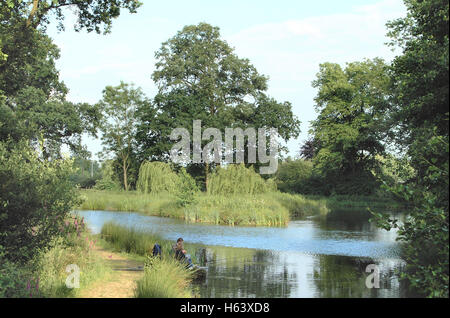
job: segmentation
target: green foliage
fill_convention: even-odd
[[[313,170],[313,162],[306,160],[299,159],[297,160],[289,160],[280,164],[279,165],[275,178],[279,190],[283,192],[309,194],[320,194],[323,186],[320,184],[314,184],[314,178],[317,178]]]
[[[29,291],[27,291],[27,281],[29,278],[29,272],[25,270],[22,266],[14,262],[12,262],[7,258],[5,256],[5,252],[0,244],[0,298],[12,298],[14,297],[21,298],[29,296]]]
[[[300,131],[300,123],[292,111],[292,105],[288,102],[281,103],[263,94],[267,89],[267,77],[258,73],[248,59],[239,58],[231,47],[222,39],[218,28],[205,23],[186,26],[174,36],[164,43],[156,53],[156,69],[151,76],[158,88],[158,93],[155,97],[152,106],[144,107],[139,110],[140,123],[136,137],[141,147],[140,157],[153,160],[166,160],[174,143],[169,138],[171,131],[175,128],[182,127],[192,131],[193,120],[202,120],[202,127],[214,127],[223,131],[226,127],[253,128],[270,127],[277,128],[281,137],[286,140],[292,137],[297,137]],[[202,175],[205,185],[208,184],[208,176],[211,167],[202,163],[199,171]]]
[[[74,205],[79,204],[78,195],[70,180],[70,176],[73,172],[71,160],[42,160],[33,149],[28,146],[25,141],[18,144],[0,142],[0,185],[0,244],[5,248],[6,256],[15,261],[28,261],[41,249],[47,247],[53,237],[60,234],[59,229],[63,224],[64,220]]]
[[[276,191],[276,185],[272,182],[267,182],[251,168],[246,168],[244,164],[231,164],[223,168],[219,168],[216,172],[211,175],[209,182],[207,191],[210,195],[249,194],[249,195],[267,193],[267,192]]]
[[[105,153],[113,153],[115,157],[120,163],[122,172],[124,188],[127,192],[129,188],[129,169],[132,164],[133,154],[137,147],[135,137],[137,120],[136,115],[136,111],[139,107],[143,107],[148,103],[140,88],[136,89],[131,85],[122,82],[118,87],[107,86],[104,90],[102,100],[98,103],[98,107],[102,110],[104,116],[100,126],[103,133],[102,138]]]
[[[68,6],[76,9],[77,21],[73,28],[77,31],[85,29],[89,32],[93,31],[107,33],[110,31],[113,19],[117,18],[120,14],[121,9],[128,9],[132,14],[143,4],[135,0],[121,0],[117,1],[97,0],[90,1],[70,0],[35,0],[31,1],[15,0],[2,1],[2,6],[0,13],[11,19],[16,19],[22,22],[23,26],[35,29],[39,27],[45,29],[50,20],[50,16],[54,16],[58,24],[57,26],[59,30],[65,30],[63,22],[65,17],[63,9]]]
[[[173,194],[177,193],[180,182],[178,175],[173,171],[169,164],[161,162],[143,162],[139,170],[139,178],[137,184],[137,190],[143,193],[159,193],[163,192]]]
[[[388,96],[390,81],[387,66],[381,58],[362,62],[349,63],[345,69],[336,64],[327,63],[321,64],[317,79],[313,83],[313,87],[318,88],[318,94],[315,99],[316,109],[319,113],[318,118],[312,123],[312,132],[318,146],[314,159],[314,165],[332,186],[332,192],[341,193],[350,193],[365,194],[375,189],[374,178],[369,172],[376,166],[375,156],[385,150],[380,138],[384,122],[383,111],[389,102]],[[354,185],[348,186],[347,183],[357,179],[364,179],[367,178],[368,187],[361,188],[362,182],[356,180]]]
[[[56,61],[59,57],[59,50],[49,37],[41,30],[37,30],[23,26],[23,18],[17,17],[14,12],[5,12],[0,12],[0,41],[2,45],[1,51],[7,55],[7,60],[0,63],[0,91],[7,97],[0,102],[0,141],[10,138],[14,140],[27,139],[39,144],[46,157],[60,157],[59,151],[63,144],[68,145],[72,151],[82,152],[81,142],[81,134],[86,133],[95,135],[100,115],[96,107],[85,103],[72,103],[66,100],[67,88],[59,79],[59,73],[55,65]]]
[[[379,162],[379,171],[375,172],[378,178],[382,179],[385,182],[392,185],[395,184],[400,184],[408,182],[412,180],[416,177],[416,172],[406,157],[401,157],[399,158],[390,154],[387,154],[383,156],[377,156],[376,160]]]
[[[444,0],[404,0],[409,13],[406,17],[392,21],[388,24],[393,45],[399,45],[403,50],[403,54],[396,57],[392,65],[393,89],[395,103],[385,111],[391,120],[390,132],[398,146],[405,148],[411,165],[415,172],[415,176],[405,184],[391,186],[387,186],[388,190],[406,201],[411,202],[414,206],[403,225],[382,214],[375,214],[375,218],[382,227],[388,229],[398,227],[399,240],[405,243],[404,256],[407,263],[407,271],[402,274],[411,286],[427,297],[449,297],[449,267],[449,185],[448,181],[449,153],[448,135],[449,129],[448,112],[449,96],[449,2]]]
[[[121,189],[121,186],[114,172],[113,166],[113,162],[110,160],[106,160],[102,165],[101,173],[102,177],[96,183],[94,187],[94,189],[98,190],[102,190],[117,191]]]
[[[99,166],[97,162],[80,157],[74,157],[74,168],[76,171],[71,177],[71,181],[75,184],[82,188],[90,188],[94,187],[96,183],[101,177],[101,172]]]
[[[192,204],[196,202],[196,195],[199,191],[198,187],[194,179],[191,175],[187,173],[185,168],[181,168],[178,174],[179,178],[179,182],[180,184],[178,190],[177,196],[178,200],[177,202],[179,206],[185,207]]]

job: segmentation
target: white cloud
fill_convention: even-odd
[[[310,87],[319,68],[319,64],[325,62],[334,62],[342,64],[367,58],[381,57],[388,61],[394,57],[394,53],[385,44],[388,40],[387,35],[386,22],[403,16],[406,11],[402,0],[383,0],[375,4],[355,7],[351,12],[311,17],[295,20],[289,20],[252,26],[237,33],[225,36],[229,44],[234,47],[238,56],[248,58],[260,72],[270,76],[269,87],[269,93],[281,100],[288,100],[293,103],[294,113],[302,120],[302,134],[300,140],[305,139],[309,126],[308,122],[316,117],[313,107],[313,99],[316,92]],[[291,150],[298,148],[299,139],[288,142]]]

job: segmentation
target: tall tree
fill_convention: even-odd
[[[317,78],[312,85],[319,90],[315,99],[316,109],[319,113],[317,119],[313,122],[311,131],[319,147],[314,159],[315,165],[331,182],[339,182],[346,179],[354,179],[359,176],[364,179],[371,178],[370,170],[376,165],[375,155],[384,152],[384,147],[381,141],[382,131],[380,127],[384,120],[383,111],[389,101],[388,96],[388,90],[390,83],[387,66],[380,58],[361,62],[349,63],[344,70],[337,64],[327,63],[321,64]],[[366,189],[357,186],[346,189],[350,191],[371,191],[372,185]]]
[[[102,109],[104,115],[101,126],[101,129],[103,133],[102,140],[104,147],[104,152],[113,153],[121,165],[123,178],[124,187],[126,191],[129,189],[129,169],[132,163],[133,154],[136,150],[136,139],[135,141],[137,119],[136,118],[136,111],[138,108],[147,107],[149,103],[140,88],[135,88],[131,85],[122,82],[117,87],[107,86],[103,92],[103,97],[98,106]]]
[[[59,73],[55,66],[55,62],[59,57],[59,50],[45,33],[45,28],[54,13],[59,23],[59,28],[63,30],[64,7],[75,7],[79,19],[74,29],[101,32],[109,32],[112,20],[120,14],[120,8],[126,8],[133,12],[141,5],[136,1],[83,1],[69,0],[53,1],[35,0],[31,1],[13,0],[2,0],[0,8],[0,90],[4,96],[0,104],[0,140],[11,138],[17,140],[25,138],[40,146],[45,157],[58,156],[61,145],[66,143],[74,152],[82,152],[81,135],[86,132],[95,135],[100,115],[96,107],[85,103],[72,103],[66,100],[68,89],[59,78]]]
[[[394,193],[414,204],[415,208],[410,211],[406,222],[400,226],[395,220],[387,221],[381,224],[386,228],[399,227],[399,239],[405,243],[405,259],[408,265],[407,270],[403,275],[417,290],[429,297],[448,297],[449,275],[449,142],[449,2],[445,0],[404,0],[408,12],[406,17],[391,21],[388,25],[393,46],[399,46],[404,52],[395,58],[392,65],[394,103],[386,110],[392,124],[390,132],[399,147],[405,148],[412,166],[416,172],[416,179],[407,184],[390,188]]]
[[[228,44],[220,38],[219,28],[203,23],[196,25],[186,26],[172,38],[162,44],[161,49],[156,52],[156,71],[151,75],[158,88],[158,93],[154,99],[154,109],[142,110],[141,115],[142,121],[138,135],[139,140],[147,144],[143,152],[144,156],[152,156],[158,158],[167,159],[171,144],[169,137],[172,128],[183,127],[191,131],[193,119],[202,120],[202,127],[213,127],[222,130],[227,127],[235,127],[241,122],[256,128],[265,126],[283,129],[285,139],[299,134],[299,121],[293,116],[290,103],[279,103],[263,94],[267,89],[267,77],[260,75],[248,59],[239,58]],[[207,177],[209,166],[204,164],[205,177]]]

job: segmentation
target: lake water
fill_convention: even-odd
[[[167,239],[174,241],[179,237],[183,237],[186,242],[204,244],[207,250],[208,268],[206,279],[196,285],[201,297],[372,297],[407,297],[406,288],[399,282],[396,270],[402,270],[404,263],[399,256],[399,247],[395,240],[397,233],[379,229],[369,222],[365,213],[334,212],[325,217],[314,217],[291,221],[287,227],[235,227],[186,223],[181,220],[141,215],[137,213],[101,211],[77,211],[79,215],[84,217],[93,233],[98,233],[105,222],[113,221],[122,225],[156,233]],[[373,269],[366,272],[367,266],[375,263],[379,271],[379,288],[368,288],[366,282],[374,273]]]

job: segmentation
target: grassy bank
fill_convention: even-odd
[[[400,202],[388,197],[372,196],[361,196],[339,195],[327,197],[323,196],[312,196],[310,195],[305,197],[310,200],[323,202],[327,207],[331,211],[366,211],[369,209],[373,211],[388,212],[394,212],[403,211],[407,208],[406,204]]]
[[[177,200],[174,196],[167,194],[145,194],[138,192],[81,190],[82,196],[85,200],[78,209],[87,210],[132,211],[148,215],[170,217],[183,219],[189,222],[198,222],[214,224],[252,226],[285,226],[289,221],[290,216],[296,216],[326,214],[328,210],[323,200],[311,200],[303,196],[277,192],[251,195],[216,195],[201,193],[196,195],[194,204],[184,207],[177,206]]]
[[[61,241],[56,242],[55,246],[42,255],[38,263],[38,271],[40,295],[38,296],[55,298],[68,297],[76,297],[92,284],[101,280],[107,280],[111,277],[112,271],[100,257],[93,251],[95,239],[88,235],[80,237],[71,246]],[[71,273],[66,271],[67,267],[72,264],[76,265],[79,269],[79,288],[67,288],[66,281]]]
[[[86,231],[81,222],[74,232],[73,220],[69,218],[63,231],[65,235],[55,237],[48,248],[39,251],[33,259],[25,264],[13,263],[0,257],[0,297],[39,298],[59,298],[76,297],[93,283],[102,280],[108,280],[113,271],[105,264],[104,260],[95,253],[94,249],[98,239]],[[66,282],[72,283],[74,288],[67,287]],[[76,280],[76,272],[80,273]]]
[[[163,239],[158,235],[153,233],[143,232],[118,225],[114,223],[107,223],[102,226],[101,236],[108,244],[108,246],[116,251],[129,253],[133,257],[145,257],[146,264],[143,277],[137,281],[137,286],[135,292],[135,297],[152,298],[185,298],[192,297],[193,293],[190,284],[192,280],[192,271],[185,268],[180,262],[175,260],[171,251],[173,242]],[[153,247],[156,242],[162,246],[162,259],[148,257],[151,253]],[[196,262],[194,252],[199,245],[185,244],[185,248],[190,251],[194,262]]]

